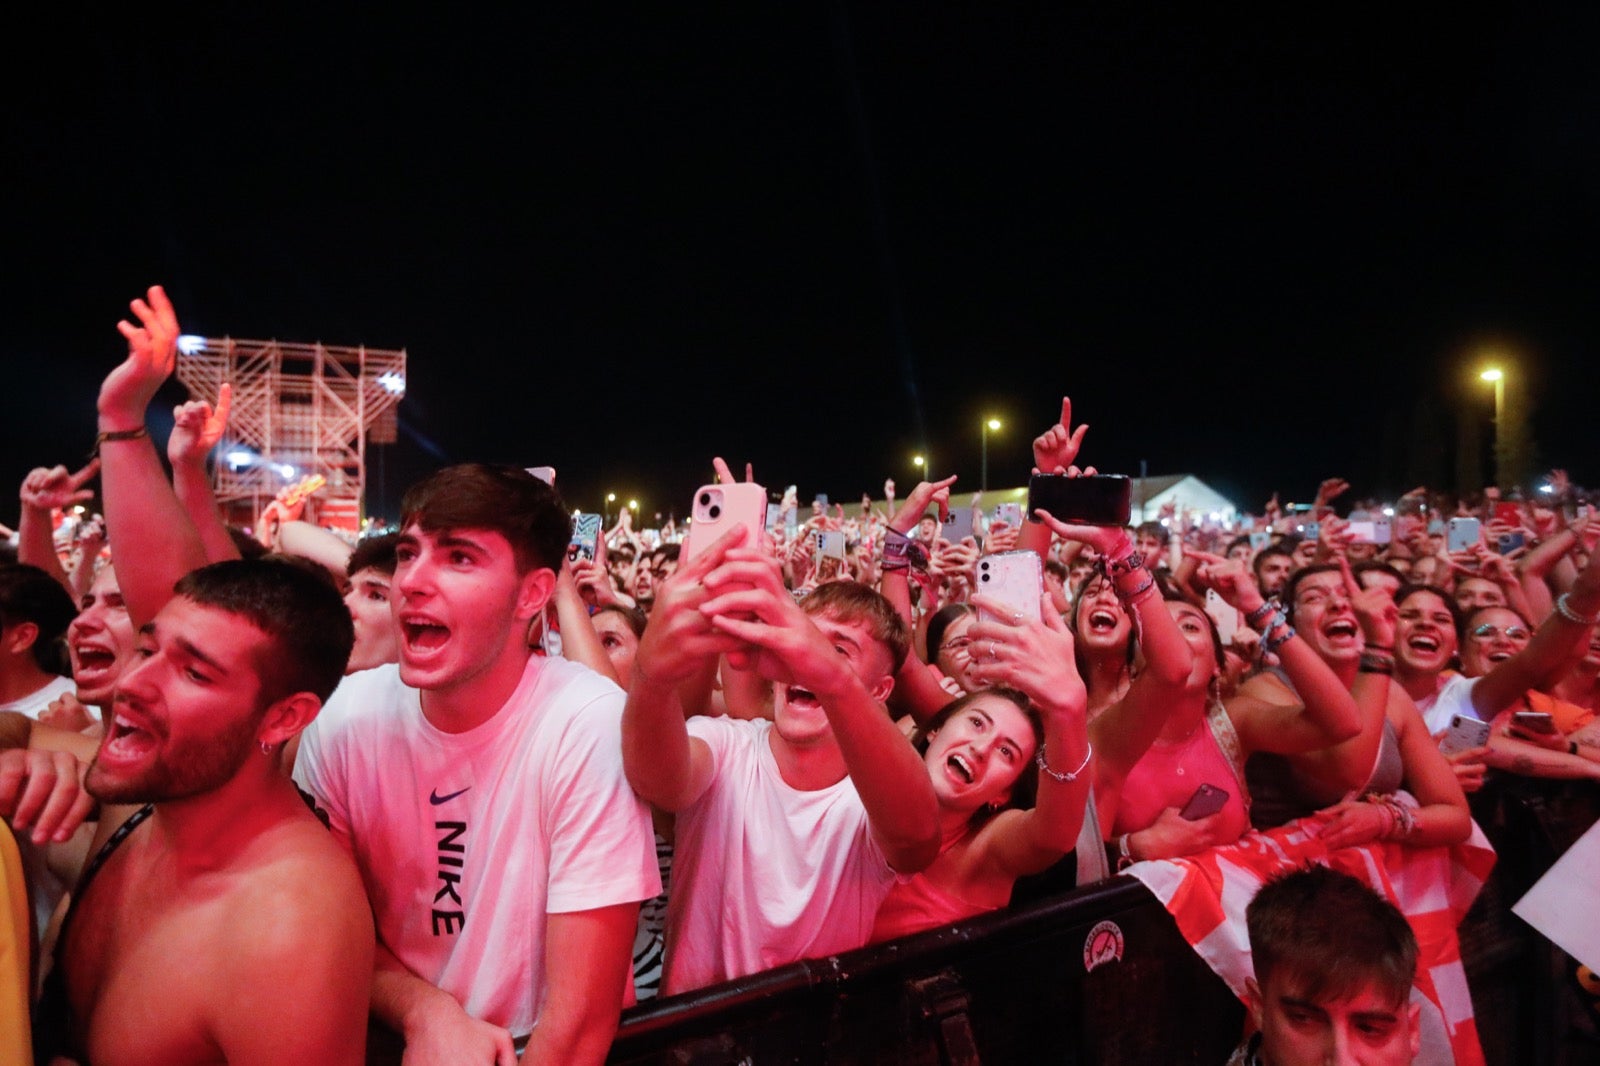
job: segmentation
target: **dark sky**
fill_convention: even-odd
[[[1398,491],[1422,473],[1451,480],[1459,410],[1488,438],[1489,392],[1469,380],[1479,346],[1499,344],[1529,392],[1540,457],[1600,483],[1592,442],[1600,88],[1596,8],[1533,16],[1456,7],[1447,13],[1294,9],[1277,22],[1191,11],[820,4],[750,5],[730,15],[599,6],[503,21],[463,7],[444,18],[239,10],[189,16],[48,14],[49,28],[12,37],[6,84],[3,448],[0,480],[14,486],[32,464],[75,460],[92,440],[96,385],[123,350],[113,326],[133,294],[165,282],[190,333],[408,348],[411,363],[401,442],[383,450],[384,512],[407,481],[445,460],[480,458],[557,465],[570,503],[594,509],[607,489],[679,510],[717,453],[755,464],[760,481],[851,499],[891,475],[908,488],[917,449],[976,488],[981,415],[1007,422],[991,439],[991,483],[1020,481],[1030,440],[1070,392],[1091,430],[1085,457],[1108,471],[1195,472],[1252,506],[1274,488],[1304,498],[1322,475],[1344,473],[1362,494]]]

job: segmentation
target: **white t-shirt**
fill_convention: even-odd
[[[42,712],[56,699],[62,695],[75,693],[75,684],[72,678],[58,676],[33,692],[14,700],[0,704],[0,712],[13,711],[37,720]],[[86,708],[92,718],[97,718],[94,708]]]
[[[611,681],[567,660],[532,657],[517,689],[493,719],[464,734],[443,734],[422,717],[419,692],[403,684],[393,664],[348,676],[302,738],[294,775],[328,812],[333,831],[357,861],[383,943],[417,975],[451,993],[470,1015],[525,1036],[537,1021],[547,990],[544,962],[545,914],[577,912],[650,898],[660,891],[651,824],[645,805],[631,792],[622,769],[620,723],[624,695]]]
[[[1471,678],[1455,673],[1439,689],[1436,695],[1417,701],[1417,705],[1430,734],[1436,734],[1448,728],[1454,715],[1459,714],[1466,718],[1481,720],[1481,716],[1473,706],[1472,697],[1473,690],[1479,678]]]
[[[897,877],[870,832],[865,809],[849,777],[820,791],[799,791],[784,782],[767,738],[773,723],[764,719],[748,721],[725,718],[691,718],[688,731],[708,744],[713,764],[712,783],[702,796],[677,815],[672,888],[668,901],[666,994],[678,993],[792,962],[859,948],[868,942],[877,910]]]

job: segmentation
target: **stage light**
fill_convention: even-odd
[[[176,347],[181,354],[188,355],[194,355],[203,350],[205,343],[205,338],[197,335],[181,335],[176,342]]]
[[[256,461],[256,457],[250,452],[242,449],[233,449],[226,453],[225,459],[229,466],[235,470],[251,465]]]
[[[378,379],[379,384],[390,393],[397,395],[404,395],[406,388],[405,378],[397,372],[390,371],[380,375]]]

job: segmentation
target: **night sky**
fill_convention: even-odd
[[[1304,499],[1323,475],[1345,474],[1361,495],[1394,494],[1424,476],[1450,486],[1461,411],[1486,444],[1493,400],[1474,375],[1491,344],[1530,399],[1539,459],[1600,484],[1592,436],[1600,146],[1600,12],[1279,10],[1277,22],[1191,9],[751,4],[720,13],[600,6],[506,19],[459,7],[446,20],[373,7],[365,18],[323,10],[291,15],[263,6],[177,18],[137,10],[110,16],[35,10],[48,28],[13,33],[4,86],[5,265],[1,480],[14,487],[33,464],[77,461],[92,440],[97,382],[124,352],[114,326],[131,296],[164,282],[189,333],[408,348],[411,366],[399,441],[370,464],[371,511],[390,514],[404,484],[444,462],[478,458],[557,466],[570,504],[596,510],[606,490],[679,512],[717,454],[755,463],[759,481],[851,501],[892,475],[908,490],[916,450],[976,489],[981,416],[1006,421],[990,441],[990,484],[1021,482],[1029,446],[1068,392],[1091,429],[1084,458],[1111,472],[1194,472],[1251,508],[1275,488]]]

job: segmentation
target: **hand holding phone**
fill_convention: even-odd
[[[1446,756],[1484,746],[1488,741],[1491,727],[1486,722],[1457,713],[1452,715],[1449,726],[1442,735],[1439,741],[1439,750]]]
[[[1023,550],[1005,552],[982,556],[977,563],[978,582],[976,592],[1003,605],[1008,612],[1032,620],[1040,620],[1040,603],[1043,590],[1042,569],[1039,556],[1035,552]],[[992,613],[985,609],[979,609],[980,620],[993,620]]]
[[[1181,818],[1190,821],[1197,821],[1217,813],[1226,805],[1230,795],[1228,791],[1209,784],[1201,784],[1191,796],[1179,813]]]

